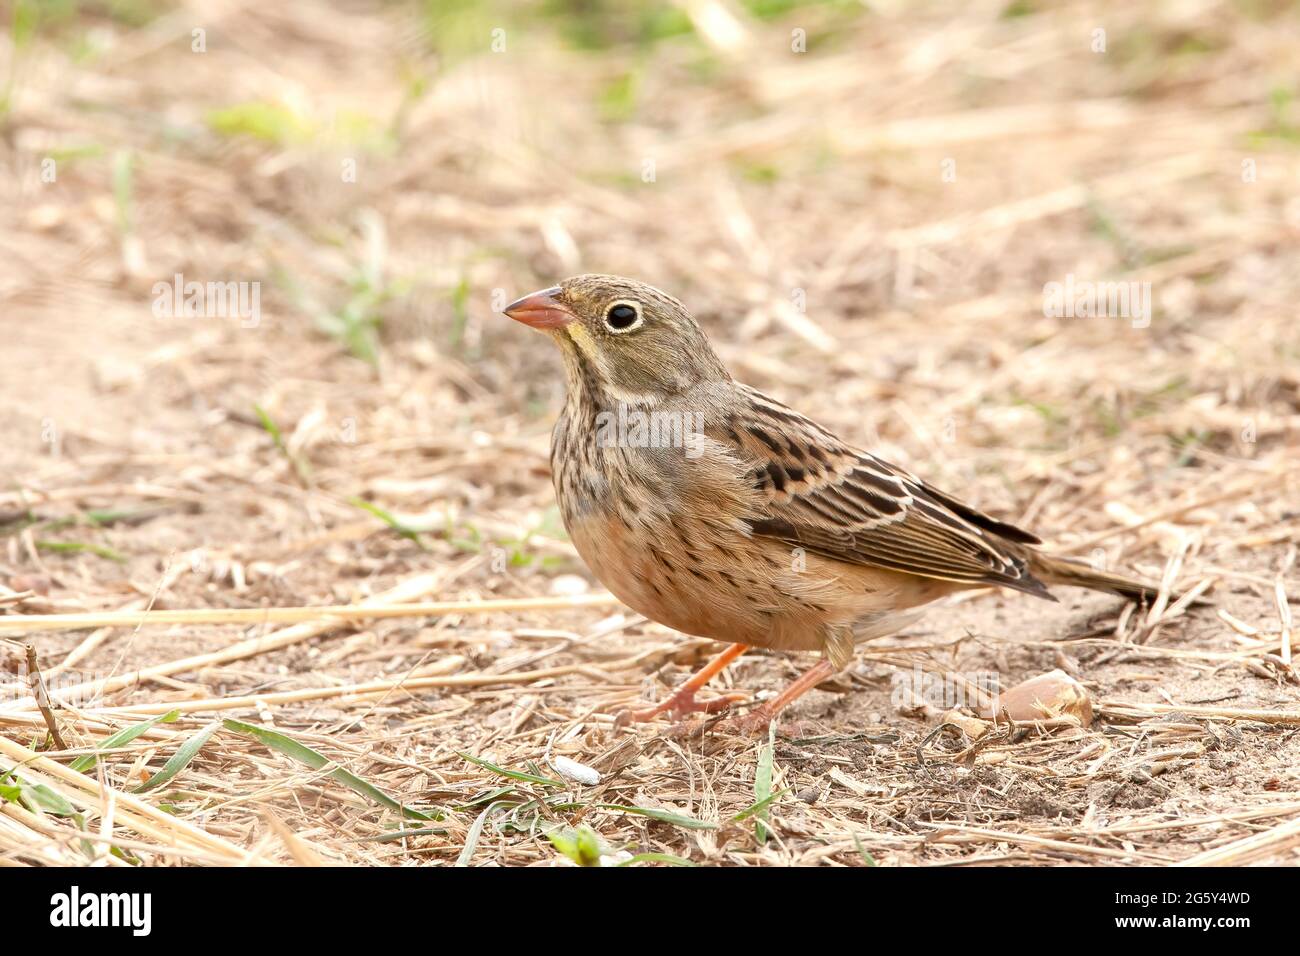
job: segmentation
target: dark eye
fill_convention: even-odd
[[[611,330],[617,332],[625,332],[638,325],[641,320],[641,311],[636,305],[624,302],[612,304],[606,311],[604,320],[607,327]]]

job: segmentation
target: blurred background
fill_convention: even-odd
[[[663,287],[694,310],[735,375],[988,511],[1032,526],[1064,551],[1160,577],[1168,561],[1225,579],[1243,621],[1274,620],[1272,582],[1290,571],[1300,527],[1294,480],[1300,422],[1300,5],[1269,0],[1171,0],[1163,2],[680,0],[490,2],[11,0],[0,4],[0,592],[15,610],[284,605],[356,600],[420,570],[447,569],[436,597],[568,595],[598,588],[564,539],[547,476],[548,433],[563,397],[559,361],[547,341],[497,314],[506,301],[580,271],[618,272]],[[387,673],[413,647],[448,647],[481,664],[521,640],[518,620],[477,618],[416,631],[366,630],[327,659],[284,657],[275,687]],[[1046,288],[1066,283],[1131,282],[1150,291],[1149,317],[1048,314]],[[155,662],[228,642],[229,633],[190,628],[80,655],[84,667]],[[1020,604],[990,597],[982,624],[1024,637]],[[439,725],[465,747],[487,725],[477,703]],[[574,708],[613,706],[637,687],[574,691]],[[761,657],[743,666],[756,685],[779,684],[785,666]],[[573,612],[526,625],[586,629],[605,612]],[[220,670],[208,687],[259,687],[263,674]],[[1033,606],[1038,634],[1055,634],[1071,611]],[[55,661],[79,639],[52,635],[44,646]],[[630,649],[661,627],[622,630]]]
[[[1050,445],[1120,426],[1140,407],[1189,397],[1188,371],[1206,369],[1213,399],[1268,401],[1254,381],[1287,351],[1297,283],[1297,6],[1256,1],[1141,4],[925,3],[771,0],[491,3],[283,3],[26,0],[6,4],[1,114],[5,171],[0,289],[6,321],[6,457],[54,450],[181,451],[202,431],[239,444],[239,422],[255,402],[292,425],[305,446],[351,419],[362,437],[429,434],[469,424],[501,437],[532,426],[558,399],[555,357],[495,312],[516,295],[582,270],[624,273],[665,287],[698,312],[736,372],[803,404],[826,400],[830,424],[874,441],[993,441],[1009,432]],[[1140,330],[1121,320],[1043,318],[1043,287],[1066,279],[1151,281],[1156,321]],[[158,317],[156,284],[236,282],[258,293],[259,319]],[[1171,426],[1180,437],[1227,426],[1203,409]],[[909,405],[911,421],[884,411],[894,401]],[[1113,373],[1141,355],[1140,375]]]
[[[1,464],[10,488],[156,479],[159,462],[240,496],[248,476],[300,486],[308,465],[311,506],[257,492],[266,527],[216,509],[167,527],[150,547],[230,549],[236,537],[304,531],[351,512],[354,495],[428,515],[486,511],[517,530],[557,532],[541,454],[562,390],[548,343],[496,314],[512,298],[582,270],[621,273],[664,287],[696,311],[735,374],[944,484],[992,482],[991,494],[1069,531],[1079,499],[1063,484],[1036,486],[1064,462],[1087,473],[1139,468],[1125,493],[1150,495],[1151,461],[1187,464],[1201,450],[1247,457],[1295,440],[1300,174],[1296,4],[1241,0],[1144,4],[930,3],[770,0],[316,3],[28,0],[6,4],[2,47],[0,289],[4,326]],[[1045,288],[1068,281],[1149,283],[1147,319],[1045,314]],[[1125,458],[1108,469],[1092,452],[1106,447]]]

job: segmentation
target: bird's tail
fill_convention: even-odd
[[[1049,586],[1056,584],[1074,586],[1116,594],[1140,603],[1152,604],[1159,591],[1159,586],[1126,576],[1097,570],[1087,564],[1034,551],[1031,561],[1031,572]]]

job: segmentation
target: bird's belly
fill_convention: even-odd
[[[792,556],[789,549],[768,540],[738,536],[717,548],[692,540],[693,561],[672,546],[671,534],[648,536],[641,532],[634,534],[618,521],[601,518],[575,522],[569,530],[576,549],[600,581],[627,606],[656,622],[688,634],[779,650],[824,650],[833,634],[843,632],[852,640],[868,640],[890,634],[918,619],[917,608],[961,588],[953,583],[853,565],[809,555]]]
[[[810,555],[796,555],[779,543],[738,533],[724,540],[689,533],[689,525],[679,520],[655,534],[631,530],[615,517],[590,515],[570,523],[570,536],[578,552],[602,584],[630,608],[663,625],[688,634],[778,650],[823,650],[831,633],[862,623],[870,626],[864,637],[877,635],[896,611],[932,600],[947,591],[942,581],[932,590],[918,578],[851,566]],[[686,528],[685,543],[677,538]]]
[[[721,546],[692,539],[688,547],[675,540],[672,532],[648,534],[643,530],[632,531],[615,518],[589,516],[572,522],[568,532],[579,554],[601,583],[631,609],[665,626],[689,634],[757,646],[773,646],[773,632],[789,627],[788,618],[808,615],[808,610],[791,597],[778,594],[759,570],[753,542],[741,535]],[[797,644],[807,650],[821,647],[815,620],[798,629],[805,639]]]
[[[768,537],[747,535],[741,515],[691,491],[716,486],[719,476],[706,472],[699,461],[684,462],[673,481],[646,482],[657,473],[648,462],[633,461],[609,472],[581,473],[570,454],[558,461],[556,490],[566,528],[578,553],[600,582],[631,609],[663,625],[693,635],[781,650],[821,650],[833,643],[843,649],[845,636],[861,621],[873,636],[889,623],[895,612],[926,603],[953,589],[949,583],[832,560]]]

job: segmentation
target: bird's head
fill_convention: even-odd
[[[729,378],[728,373],[711,348],[702,329],[678,300],[644,283],[612,275],[586,274],[567,279],[557,285],[521,298],[504,309],[505,314],[522,323],[549,333],[563,351],[571,389],[586,388],[594,392],[591,398],[602,403],[647,404],[684,391],[699,383]]]

